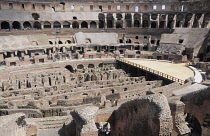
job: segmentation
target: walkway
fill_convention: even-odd
[[[184,84],[184,82],[187,78],[192,77],[194,77],[194,73],[191,69],[187,67],[185,63],[181,63],[175,64],[165,61],[152,60],[144,59],[131,59],[128,58],[124,59],[119,59],[117,60],[134,66],[152,73],[168,79],[173,81],[178,82],[181,84]]]

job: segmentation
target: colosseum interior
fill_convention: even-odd
[[[210,136],[210,5],[210,0],[0,0],[0,136]]]

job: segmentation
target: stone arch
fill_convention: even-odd
[[[165,21],[160,21],[159,28],[164,28],[165,25]]]
[[[113,19],[114,19],[112,14],[107,14],[107,28],[113,28]]]
[[[100,67],[102,68],[103,67],[103,63],[101,63],[97,66]]]
[[[193,24],[193,28],[198,28],[199,26],[199,22],[198,22],[202,15],[202,13],[197,13],[195,16],[195,18]]]
[[[26,21],[23,23],[23,27],[26,28],[32,28],[31,24],[29,23],[31,22]]]
[[[127,136],[132,136],[130,135],[136,136],[140,134],[144,134],[145,136],[158,135],[166,135],[168,136],[172,134],[172,130],[173,128],[172,124],[172,120],[170,108],[168,104],[167,98],[164,95],[160,94],[153,94],[155,95],[150,95],[145,97],[141,97],[137,99],[131,100],[121,105],[118,109],[114,114],[115,124],[110,123],[110,124],[113,129],[113,131],[114,135]]]
[[[35,21],[33,27],[36,29],[41,29],[41,23],[36,21],[36,23]]]
[[[183,20],[184,16],[183,14],[178,14],[177,16],[176,27],[181,27],[181,21]]]
[[[156,20],[157,18],[157,14],[152,14],[151,17],[152,20]]]
[[[122,28],[123,26],[123,21],[122,20],[118,20],[116,23],[116,28]]]
[[[132,15],[129,13],[128,12],[125,16],[126,23],[128,28],[131,27],[132,27]]]
[[[97,26],[95,21],[91,21],[93,22],[90,22],[90,28],[96,28]]]
[[[88,28],[88,23],[85,21],[84,20],[81,24],[81,28]]]
[[[63,23],[63,28],[70,28],[70,24],[71,26],[70,22],[66,21],[64,22]]]
[[[149,22],[147,20],[143,20],[143,24],[142,27],[144,28],[148,28],[149,26]]]
[[[94,68],[95,67],[94,64],[90,64],[89,63],[88,68]]]
[[[113,28],[113,21],[112,20],[108,20],[107,23],[107,28]]]
[[[141,16],[140,14],[135,13],[134,16],[134,20],[140,20]]]
[[[72,24],[72,27],[75,28],[79,28],[79,23],[76,21],[75,20]]]
[[[193,15],[192,13],[188,13],[185,17],[185,20],[184,27],[189,27],[190,23],[189,25],[189,22],[191,19]]]
[[[51,28],[51,23],[47,21],[45,22],[44,23],[44,28]]]
[[[56,20],[53,24],[53,28],[61,28],[61,23],[57,21]]]
[[[151,28],[157,28],[157,23],[155,22],[151,22]]]
[[[77,65],[77,69],[84,69],[84,66],[82,64],[78,64],[80,65]]]
[[[134,23],[134,27],[140,27],[140,22],[137,20],[135,20]]]
[[[104,21],[100,20],[99,21],[99,28],[104,28]]]
[[[92,75],[91,77],[91,81],[96,81],[97,79],[96,75]]]
[[[14,21],[12,24],[12,28],[15,29],[21,29],[21,26],[19,22],[18,21]]]
[[[10,29],[10,24],[8,22],[4,21],[1,23],[1,29]]]
[[[206,25],[203,27],[210,28],[210,22],[209,24],[210,18],[210,12],[208,13],[206,13],[205,16],[205,21],[204,25]]]
[[[71,44],[71,40],[67,40],[66,43],[67,44]]]
[[[68,65],[64,67],[66,68],[66,69],[73,73],[74,71],[73,67],[70,65]]]

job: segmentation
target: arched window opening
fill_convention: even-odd
[[[75,20],[72,24],[72,27],[75,28],[79,28],[79,23],[76,21]]]
[[[161,21],[159,27],[160,28],[164,28],[165,24],[165,21]]]
[[[151,28],[156,28],[157,27],[157,23],[156,22],[152,22],[151,24]]]
[[[63,23],[63,28],[70,28],[70,22],[66,21]]]
[[[146,20],[144,20],[143,23],[143,28],[148,28],[149,26],[149,22]]]
[[[41,23],[39,22],[34,22],[34,28],[37,29],[41,29]]]
[[[85,21],[84,20],[81,24],[81,28],[88,28],[88,23]]]
[[[134,27],[140,27],[140,22],[137,20],[135,20],[134,23]]]
[[[67,65],[65,68],[69,70],[69,71],[73,73],[74,71],[72,66],[71,65]]]
[[[103,63],[100,63],[99,66],[101,69],[103,67]]]
[[[13,29],[21,29],[20,23],[18,21],[14,21],[12,24]]]
[[[63,42],[61,41],[59,41],[58,44],[63,44]]]
[[[55,23],[54,21],[53,28],[61,28],[61,26],[60,22],[56,21]]]
[[[51,28],[51,23],[49,22],[44,22],[44,28]]]
[[[89,63],[88,68],[94,68],[95,67],[94,64],[90,64]]]
[[[107,28],[113,28],[113,21],[112,20],[108,20],[107,23]]]
[[[32,28],[30,23],[27,21],[23,23],[23,27],[26,28]]]
[[[10,29],[10,24],[8,22],[4,21],[1,23],[1,29]]]
[[[71,41],[69,40],[67,40],[66,43],[71,44]]]
[[[99,21],[99,28],[104,28],[104,21],[100,20]]]
[[[123,25],[122,21],[117,21],[116,24],[116,28],[122,28],[123,26]]]
[[[167,28],[171,28],[169,29],[173,28],[173,21],[168,21],[168,22]]]
[[[80,65],[77,65],[77,69],[84,69],[84,66],[82,64],[78,64]]]
[[[53,42],[51,41],[49,41],[49,44],[53,45]]]
[[[94,21],[93,20],[90,24],[90,28],[96,28],[96,22]]]

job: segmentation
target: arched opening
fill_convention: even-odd
[[[84,20],[81,24],[81,28],[88,28],[88,23],[85,21]]]
[[[70,28],[70,22],[66,21],[63,23],[63,28]]]
[[[149,24],[147,20],[144,20],[143,23],[143,28],[148,28]]]
[[[112,14],[107,14],[107,28],[113,28],[113,21],[114,19]]]
[[[130,13],[129,13],[125,15],[125,18],[127,25],[128,28],[132,26],[132,17]]]
[[[80,65],[77,65],[77,69],[84,69],[84,66],[82,64],[78,64]]]
[[[61,28],[61,26],[60,22],[56,21],[55,23],[54,21],[53,28]]]
[[[14,21],[12,24],[12,28],[15,29],[21,29],[20,23],[18,21]]]
[[[48,22],[44,22],[44,28],[51,28],[51,23],[47,21]]]
[[[161,21],[159,25],[159,28],[164,28],[165,24],[165,21]]]
[[[23,23],[23,27],[26,28],[32,28],[30,23],[27,21]]]
[[[151,24],[151,28],[156,28],[157,27],[157,23],[156,22],[152,22]]]
[[[104,28],[104,21],[100,20],[99,21],[99,28]]]
[[[59,41],[58,44],[63,44],[63,42],[61,41]]]
[[[126,43],[132,43],[131,39],[127,39]]]
[[[113,28],[113,24],[112,20],[108,20],[107,23],[107,28]]]
[[[173,28],[173,21],[168,21],[167,28],[171,28],[169,29]]]
[[[98,65],[101,69],[103,67],[103,63],[101,63]]]
[[[49,41],[49,44],[53,45],[53,42],[51,41]]]
[[[72,24],[72,27],[75,28],[79,28],[79,23],[76,21],[75,20]]]
[[[121,39],[119,39],[119,43],[123,43],[123,40]]]
[[[41,23],[39,22],[34,22],[33,28],[34,27],[36,29],[41,29]]]
[[[152,14],[151,17],[152,20],[156,20],[157,18],[157,14]]]
[[[10,24],[8,22],[4,21],[1,23],[1,29],[10,29]]]
[[[189,27],[191,25],[189,23],[193,15],[190,13],[186,15],[185,20],[184,27]]]
[[[135,20],[134,23],[134,27],[140,27],[140,22],[137,20]]]
[[[34,20],[38,20],[40,17],[41,16],[37,13],[32,13],[32,18],[33,16]]]
[[[198,28],[199,26],[198,20],[201,18],[202,14],[201,13],[197,13],[195,16],[195,19],[193,24],[193,28]]]
[[[176,27],[181,27],[181,23],[183,19],[184,15],[183,17],[183,14],[178,14],[177,17]]]
[[[65,68],[69,70],[69,71],[73,73],[74,71],[73,67],[71,65],[67,65]]]
[[[90,64],[89,63],[88,68],[94,68],[95,67],[94,64]]]
[[[96,22],[94,21],[93,20],[90,24],[90,28],[96,28]]]
[[[71,44],[71,41],[69,40],[67,40],[66,43]]]
[[[186,119],[185,120],[187,125],[191,131],[191,135],[194,136],[201,136],[202,132],[201,126],[199,122],[196,117],[191,114],[187,113]]]
[[[116,22],[116,28],[122,28],[123,26],[123,22],[120,20]]]
[[[205,25],[204,23],[205,27],[204,25],[205,28],[210,28],[210,22],[209,24],[210,20],[210,13],[207,13],[205,16]]]

